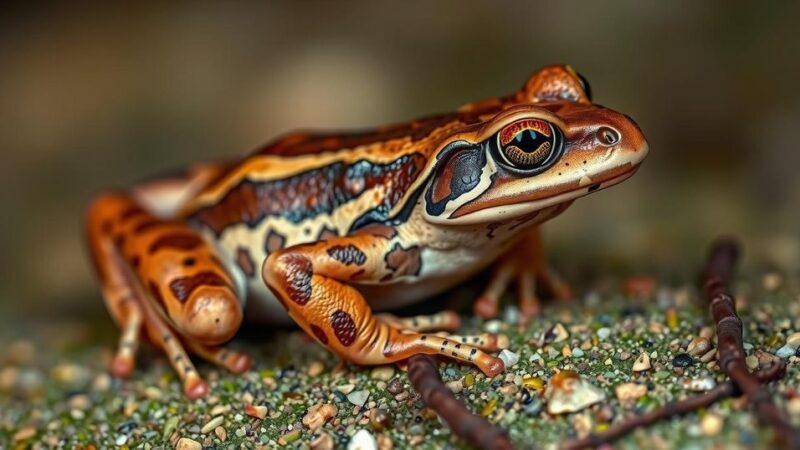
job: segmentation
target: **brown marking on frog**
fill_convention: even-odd
[[[169,286],[176,299],[181,303],[185,303],[190,297],[193,291],[201,286],[222,286],[230,289],[229,282],[216,273],[211,271],[204,271],[191,276],[176,278],[169,283]]]
[[[365,253],[353,244],[349,244],[345,245],[335,245],[327,249],[327,252],[330,257],[346,266],[354,265],[361,266],[366,262],[367,258]]]
[[[151,254],[155,253],[162,249],[168,249],[186,251],[192,250],[202,245],[204,242],[201,238],[193,234],[185,232],[177,232],[160,236],[149,246],[148,251]]]
[[[255,273],[255,265],[249,250],[245,247],[237,247],[236,259],[236,263],[242,271],[248,278],[252,277]]]
[[[351,315],[345,311],[337,310],[331,316],[331,326],[338,340],[343,346],[348,347],[355,341],[356,335],[356,327]]]
[[[403,248],[399,243],[395,243],[391,250],[387,253],[384,259],[387,267],[391,272],[390,276],[418,275],[420,271],[422,263],[421,256],[421,250],[419,246],[415,245],[408,248]]]
[[[327,336],[321,327],[311,324],[310,325],[311,330],[314,335],[323,345],[327,345],[329,341],[328,340]]]
[[[294,302],[301,306],[306,304],[311,299],[312,289],[311,283],[313,272],[313,267],[311,261],[305,256],[295,253],[288,253],[280,256],[278,263],[283,267],[283,271],[286,275],[285,282],[285,287],[288,297]]]

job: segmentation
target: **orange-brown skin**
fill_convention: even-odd
[[[202,397],[208,390],[186,354],[187,350],[237,373],[248,369],[250,358],[219,346],[235,334],[243,320],[242,303],[247,296],[260,305],[269,321],[287,315],[318,342],[348,360],[361,364],[397,363],[417,353],[439,354],[476,366],[490,377],[504,370],[502,361],[488,353],[507,346],[507,338],[495,335],[457,336],[446,334],[459,328],[459,316],[449,310],[430,316],[403,319],[387,314],[373,314],[371,308],[418,300],[442,291],[498,259],[491,283],[475,305],[477,315],[495,317],[499,299],[511,282],[517,280],[523,322],[538,312],[535,284],[540,281],[559,299],[571,296],[569,289],[548,267],[542,254],[537,225],[559,214],[577,198],[632,176],[648,149],[638,126],[627,116],[590,103],[583,80],[568,66],[549,66],[535,73],[521,90],[509,96],[469,104],[453,113],[356,133],[336,134],[296,133],[280,138],[237,163],[195,165],[188,173],[139,185],[130,191],[99,195],[89,207],[87,225],[90,246],[109,311],[123,331],[112,367],[113,374],[124,377],[132,373],[139,334],[143,327],[151,341],[163,349],[180,376],[188,397]]]

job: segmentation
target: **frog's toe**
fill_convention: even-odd
[[[122,378],[126,378],[130,376],[134,370],[135,366],[133,358],[127,355],[123,355],[117,354],[112,361],[110,368],[111,374],[115,377]]]
[[[187,397],[192,400],[202,398],[208,395],[209,389],[208,384],[197,376],[193,379],[187,381],[184,385],[184,392]]]
[[[498,313],[498,303],[499,299],[496,299],[485,295],[476,300],[473,306],[473,310],[476,315],[484,319],[490,319],[496,317]]]

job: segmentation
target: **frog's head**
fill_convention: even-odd
[[[430,185],[425,193],[425,216],[429,222],[444,224],[481,224],[511,219],[572,200],[620,182],[634,173],[648,152],[648,145],[640,129],[630,117],[591,103],[588,83],[568,66],[549,66],[535,73],[521,90],[510,97],[495,101],[492,113],[486,115],[487,104],[468,105],[462,111],[477,115],[481,120],[453,132],[441,140]]]

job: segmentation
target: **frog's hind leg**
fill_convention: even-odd
[[[270,254],[262,269],[265,281],[285,307],[292,318],[312,337],[347,360],[360,364],[375,365],[400,361],[420,353],[446,356],[476,366],[488,376],[493,377],[504,369],[503,361],[474,346],[432,334],[406,331],[376,318],[361,293],[348,283],[376,283],[385,282],[397,277],[413,277],[418,273],[420,266],[419,250],[410,245],[406,247],[392,238],[369,235],[359,235],[332,239],[311,244],[294,246]]]
[[[212,363],[225,368],[232,373],[238,374],[243,373],[250,369],[252,363],[252,359],[247,354],[233,350],[220,346],[206,346],[193,341],[187,341],[187,345],[192,352]]]
[[[89,208],[87,226],[91,251],[103,288],[103,297],[113,317],[123,330],[119,350],[112,364],[112,373],[123,377],[131,373],[139,331],[143,324],[151,340],[165,351],[182,380],[185,392],[191,397],[203,396],[207,390],[184,350],[181,341],[194,342],[204,345],[216,345],[232,337],[241,323],[242,309],[231,278],[217,257],[214,250],[198,233],[182,223],[158,218],[144,209],[127,193],[108,193],[97,197]]]

